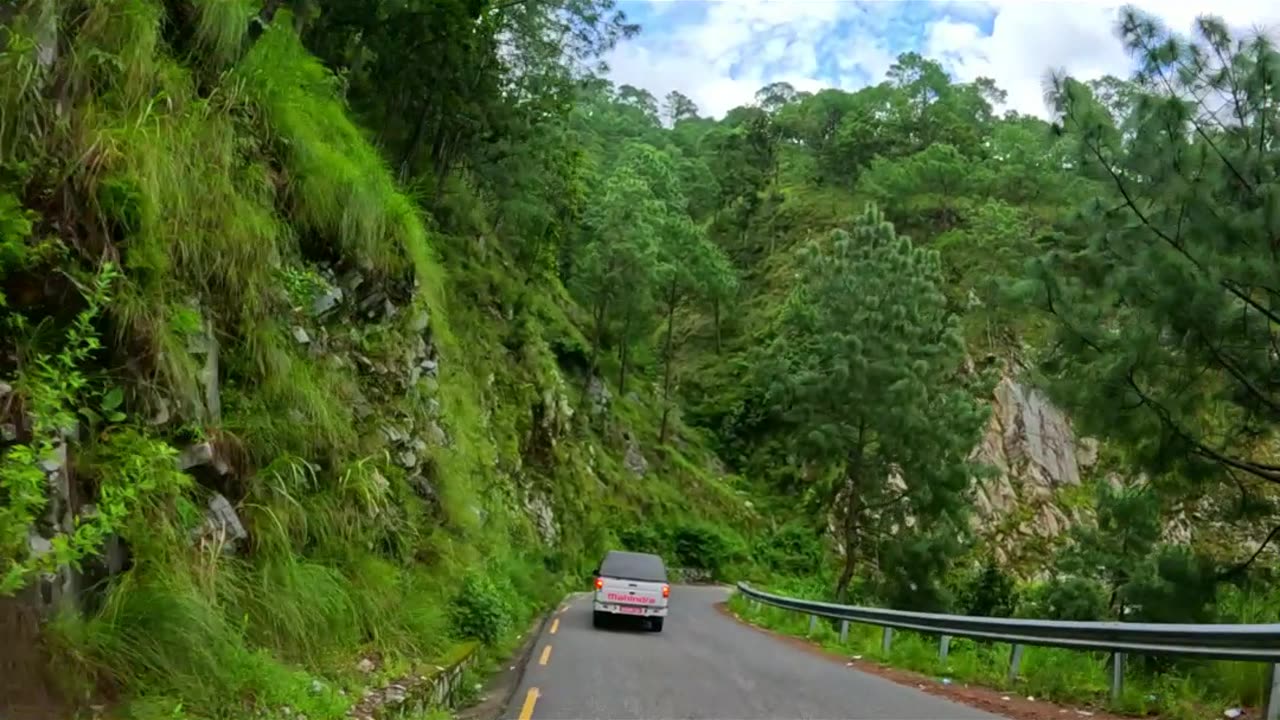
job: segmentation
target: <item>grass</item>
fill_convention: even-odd
[[[1008,671],[1012,646],[953,637],[946,661],[939,660],[939,638],[913,632],[895,630],[889,653],[882,650],[882,630],[874,626],[851,624],[846,643],[840,643],[838,622],[820,620],[814,633],[809,632],[809,616],[764,606],[756,611],[744,597],[734,594],[729,607],[748,622],[796,637],[805,637],[828,650],[956,682],[973,684],[1048,701],[1109,710],[1132,716],[1156,715],[1171,720],[1188,720],[1217,715],[1227,708],[1245,706],[1257,707],[1263,703],[1269,666],[1259,663],[1216,661],[1180,661],[1154,672],[1143,658],[1129,658],[1122,695],[1116,703],[1110,700],[1110,654],[1026,646],[1016,680],[1010,685]],[[1249,596],[1226,601],[1235,607],[1258,611],[1276,601]]]

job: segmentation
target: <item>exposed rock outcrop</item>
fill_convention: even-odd
[[[1077,513],[1056,500],[1061,489],[1081,485],[1081,473],[1097,463],[1099,443],[1089,438],[1078,439],[1069,418],[1040,391],[1019,381],[1011,371],[1002,376],[993,393],[991,417],[980,444],[974,449],[973,459],[991,466],[995,474],[976,483],[976,518],[979,532],[990,537],[997,560],[1008,563],[1017,563],[1013,553],[1038,553],[1046,541],[1058,536],[1079,519]]]

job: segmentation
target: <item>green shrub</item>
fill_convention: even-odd
[[[904,534],[881,541],[878,562],[880,573],[877,594],[887,606],[897,609],[932,612],[943,612],[952,607],[953,599],[949,590],[941,581],[947,572],[950,560],[958,551],[958,545],[948,533],[935,531]]]
[[[1014,613],[1018,605],[1018,594],[1014,578],[1003,570],[992,558],[988,558],[981,567],[960,577],[960,581],[956,590],[956,609],[965,615],[995,617],[1008,617]]]
[[[824,552],[819,534],[814,530],[796,523],[788,523],[770,534],[758,536],[752,554],[756,562],[777,574],[793,576],[810,576],[821,572],[825,563]]]
[[[476,639],[487,644],[494,644],[508,632],[513,620],[513,612],[508,594],[504,594],[487,573],[471,573],[464,579],[461,591],[455,598],[453,604],[453,617],[456,634],[462,638]]]
[[[1121,596],[1133,607],[1132,615],[1126,614],[1125,620],[1167,623],[1206,623],[1214,621],[1218,582],[1218,569],[1213,561],[1183,546],[1162,546],[1154,559],[1152,571],[1126,585]]]
[[[617,534],[623,549],[628,551],[652,553],[665,556],[670,553],[671,543],[669,537],[661,531],[650,526],[644,525],[629,526]]]
[[[705,523],[683,525],[676,527],[672,534],[675,558],[678,564],[683,567],[702,569],[711,572],[713,577],[721,578],[729,566],[744,561],[747,556],[745,542],[737,533],[721,527]]]
[[[1025,593],[1023,602],[1019,604],[1017,614],[1022,617],[1063,620],[1093,621],[1107,618],[1108,600],[1105,590],[1100,583],[1086,578],[1068,577],[1054,579],[1043,584],[1034,586]]]

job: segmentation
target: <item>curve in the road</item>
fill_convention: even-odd
[[[507,720],[649,720],[676,718],[719,720],[785,720],[846,718],[860,720],[997,720],[996,716],[842,666],[744,626],[718,612],[715,605],[729,597],[725,588],[681,586],[672,589],[671,610],[663,633],[650,633],[641,628],[593,629],[590,596],[585,594],[570,597],[533,648],[539,661],[529,665],[506,715]]]

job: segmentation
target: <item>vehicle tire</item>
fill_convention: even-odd
[[[650,622],[650,628],[652,632],[658,633],[662,632],[665,618],[659,617],[657,618],[653,618]]]
[[[593,611],[592,621],[593,619],[593,627],[600,628],[605,625],[607,619],[605,613],[597,611]]]

